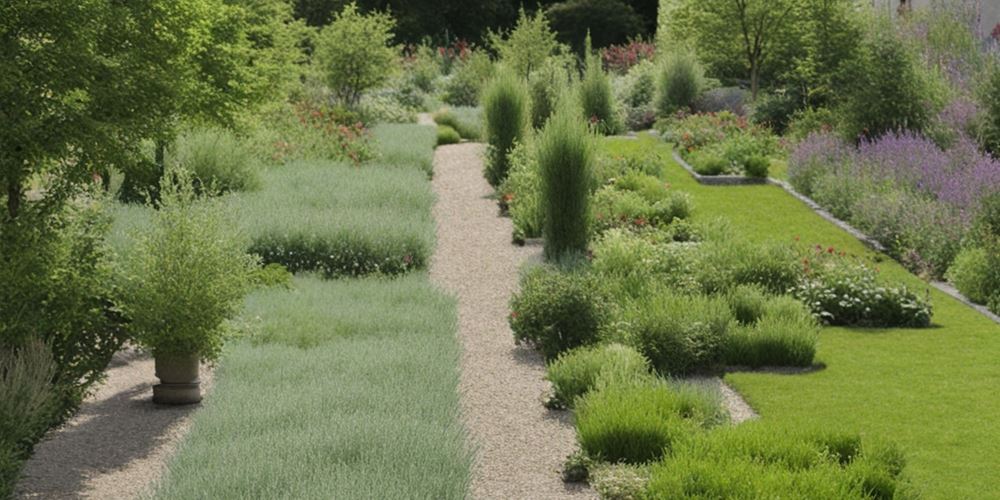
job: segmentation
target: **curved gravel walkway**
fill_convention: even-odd
[[[563,484],[560,473],[565,458],[575,450],[575,434],[568,412],[552,412],[542,406],[542,397],[549,387],[544,378],[544,362],[533,350],[516,346],[507,322],[508,302],[516,288],[521,264],[532,259],[541,260],[538,246],[518,247],[511,244],[512,226],[510,220],[499,216],[496,202],[490,198],[492,191],[482,176],[482,144],[464,144],[438,147],[435,154],[433,188],[438,198],[434,210],[437,225],[437,248],[429,269],[432,281],[454,294],[458,300],[459,335],[463,350],[461,384],[463,418],[477,452],[471,491],[472,498],[522,499],[589,498],[596,496],[585,486]]]
[[[116,354],[107,370],[107,379],[82,405],[76,415],[60,428],[51,431],[35,448],[33,457],[27,462],[15,494],[16,498],[62,499],[78,498],[111,499],[133,499],[145,494],[163,472],[166,463],[189,427],[191,415],[200,405],[172,407],[155,405],[151,401],[153,385],[158,382],[154,375],[153,360],[144,354],[128,349]],[[203,366],[201,376],[203,391],[210,389],[212,372]]]

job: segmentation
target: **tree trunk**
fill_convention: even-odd
[[[23,194],[20,184],[11,182],[7,187],[7,210],[10,217],[12,219],[16,218],[19,212]]]

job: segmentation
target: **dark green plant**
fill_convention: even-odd
[[[811,365],[815,356],[819,324],[808,308],[800,302],[788,296],[781,296],[770,300],[764,306],[757,321],[733,330],[727,338],[725,358],[726,364],[732,366],[748,366],[754,368],[765,366],[783,366],[806,367]]]
[[[501,71],[487,87],[483,96],[483,107],[486,126],[486,137],[488,145],[485,173],[487,179],[494,188],[499,187],[506,178],[510,167],[509,155],[515,144],[522,141],[528,124],[530,99],[523,81],[509,71]]]
[[[165,177],[160,189],[161,201],[151,227],[138,236],[135,246],[125,260],[121,307],[129,320],[128,329],[133,338],[156,356],[186,355],[195,354],[206,360],[215,360],[219,354],[226,333],[225,322],[235,316],[246,292],[250,288],[259,259],[246,253],[235,227],[223,211],[223,206],[216,200],[197,200],[187,172],[178,170]]]
[[[444,82],[442,100],[449,105],[458,106],[476,106],[480,104],[481,91],[486,83],[492,79],[496,71],[493,63],[487,53],[481,50],[474,50],[467,59],[458,63],[451,76]]]
[[[575,52],[579,53],[583,50],[586,36],[592,32],[594,36],[594,47],[599,48],[614,44],[622,44],[643,34],[643,20],[628,3],[621,0],[564,0],[550,5],[545,12],[559,40],[571,46]]]
[[[714,297],[677,295],[661,292],[641,299],[626,312],[631,335],[630,340],[650,361],[655,369],[662,374],[679,375],[714,368],[722,361],[726,337],[735,324],[731,311],[723,299]]]
[[[590,189],[594,156],[592,138],[584,122],[579,119],[579,109],[571,99],[563,98],[556,112],[549,120],[537,140],[537,155],[541,178],[542,203],[545,223],[543,232],[545,239],[544,254],[547,259],[554,260],[574,254],[581,254],[586,251],[588,242]]]
[[[755,155],[747,158],[743,166],[745,175],[748,177],[757,178],[767,178],[770,166],[770,161],[766,156]]]
[[[620,131],[621,125],[616,112],[616,104],[614,99],[610,81],[602,66],[599,58],[590,52],[590,38],[588,33],[586,48],[586,64],[583,76],[579,86],[579,96],[584,119],[588,120],[594,128],[604,135],[612,135]]]
[[[687,52],[675,52],[667,55],[660,71],[656,101],[657,112],[662,116],[668,116],[680,110],[688,110],[700,95],[703,84],[703,72],[694,54]]]
[[[549,57],[560,56],[566,52],[565,47],[556,40],[556,35],[552,30],[543,10],[539,9],[532,15],[527,14],[522,6],[519,11],[517,22],[513,29],[509,32],[488,32],[486,38],[491,49],[498,55],[500,62],[519,78],[524,79],[528,78],[533,71],[542,66]]]
[[[561,407],[571,408],[578,397],[582,396],[600,383],[616,383],[640,380],[650,376],[649,362],[633,348],[618,344],[610,344],[590,347],[581,347],[565,353],[548,365],[546,377],[552,384],[553,392],[551,404]]]
[[[612,304],[603,284],[595,276],[579,271],[563,272],[556,268],[538,267],[527,272],[521,279],[521,290],[512,298],[511,305],[510,323],[516,342],[532,344],[548,359],[553,359],[561,353],[574,348],[595,342],[601,329],[611,318]]]
[[[784,134],[793,115],[804,107],[804,100],[794,92],[783,91],[768,93],[759,97],[752,107],[751,119],[753,123],[768,127],[776,134]]]
[[[437,145],[443,145],[456,144],[461,142],[461,135],[453,128],[446,125],[437,125]]]
[[[768,299],[768,296],[764,289],[758,285],[749,284],[751,285],[739,285],[726,293],[726,300],[736,320],[742,325],[751,325],[757,322],[764,313],[764,309]]]
[[[979,140],[982,146],[996,156],[1000,153],[1000,64],[994,63],[989,64],[987,74],[978,91],[978,100],[982,110],[980,115]]]

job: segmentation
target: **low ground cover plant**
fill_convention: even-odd
[[[230,199],[235,211],[241,214],[241,224],[248,239],[247,250],[260,256],[263,262],[282,264],[292,272],[317,271],[329,277],[356,276],[373,273],[394,275],[425,267],[433,245],[433,221],[429,213],[433,198],[423,172],[412,167],[405,169],[370,166],[360,170],[347,165],[316,162],[295,164],[266,171],[263,176],[264,188],[257,192],[241,194]]]
[[[550,406],[572,408],[577,399],[601,384],[614,384],[641,380],[650,377],[650,369],[648,361],[642,354],[630,347],[619,344],[611,344],[577,348],[561,355],[547,366],[546,379],[552,383],[553,393]]]
[[[431,116],[437,124],[451,127],[464,139],[475,141],[482,137],[482,109],[475,107],[450,107],[438,111]]]
[[[728,336],[735,325],[732,313],[724,301],[719,298],[699,296],[679,295],[667,292],[661,292],[639,300],[626,313],[626,321],[629,325],[629,336],[639,350],[647,357],[658,372],[665,375],[681,375],[714,369],[721,363]]]
[[[377,160],[372,162],[379,166],[389,166],[410,169],[416,168],[426,173],[429,178],[433,175],[433,149],[436,143],[436,133],[433,128],[409,124],[380,124],[371,129],[377,151]]]
[[[769,298],[761,306],[757,318],[751,321],[745,322],[733,330],[727,339],[724,356],[725,364],[731,366],[746,366],[752,368],[768,366],[807,367],[811,365],[815,357],[820,327],[820,323],[809,308],[799,301],[787,296]],[[730,299],[731,308],[734,302]]]

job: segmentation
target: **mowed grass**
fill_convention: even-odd
[[[927,290],[934,305],[933,327],[925,329],[884,329],[824,328],[820,335],[817,360],[827,368],[807,374],[733,373],[725,377],[768,422],[796,427],[801,425],[855,429],[868,436],[888,438],[900,444],[908,459],[908,475],[924,498],[1000,498],[1000,425],[996,424],[1000,408],[1000,325],[931,287],[887,257],[877,256],[853,237],[813,213],[809,208],[776,186],[713,187],[700,185],[671,160],[667,160],[663,176],[673,187],[693,194],[696,220],[720,216],[730,219],[735,230],[751,240],[793,242],[797,236],[802,243],[823,245],[878,259],[880,272],[888,278],[901,280],[917,290]],[[670,147],[647,136],[637,140],[609,139],[604,146],[620,153],[641,155],[655,151],[668,152]]]
[[[229,195],[249,241],[249,250],[262,256],[265,262],[283,264],[292,271],[320,271],[331,277],[362,275],[372,273],[396,274],[424,267],[433,251],[434,222],[430,212],[434,199],[425,175],[416,169],[397,169],[374,165],[355,166],[325,162],[299,162],[267,170],[263,174],[263,188],[257,192]]]
[[[457,374],[459,350],[454,337],[455,311],[453,300],[437,291],[422,272],[391,280],[377,279],[326,281],[313,277],[296,277],[293,290],[274,288],[255,292],[246,300],[246,319],[259,321],[258,333],[227,346],[216,375],[217,381],[156,492],[158,498],[415,498],[464,499],[469,478],[470,455],[458,417]]]

